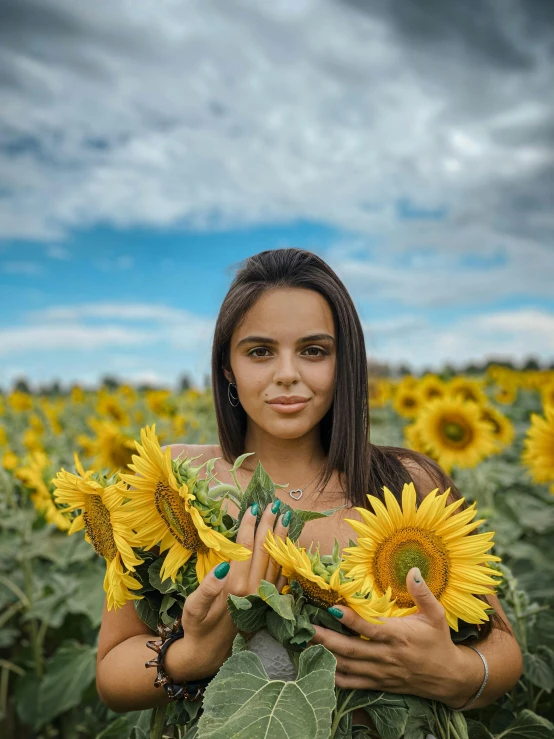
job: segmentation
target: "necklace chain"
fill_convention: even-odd
[[[326,464],[324,463],[318,471],[313,479],[308,483],[301,488],[294,489],[288,490],[289,496],[295,500],[299,500],[303,496],[304,490],[312,484],[320,474]],[[294,495],[294,493],[298,493],[298,495]],[[247,469],[249,468],[244,468]]]

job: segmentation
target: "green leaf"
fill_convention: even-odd
[[[494,737],[486,727],[480,722],[468,718],[467,723],[468,732],[471,739],[494,739]]]
[[[161,556],[153,562],[148,568],[148,579],[153,588],[163,594],[176,591],[177,588],[174,582],[168,577],[162,581],[160,577],[160,572],[165,560],[165,556]]]
[[[510,507],[522,527],[540,534],[545,533],[554,529],[554,504],[549,506],[542,501],[531,495],[520,492],[508,494],[505,499],[506,504]]]
[[[536,654],[527,652],[523,654],[523,671],[526,678],[532,683],[548,692],[552,691],[554,687],[554,671],[552,667],[554,663],[554,653],[546,647],[540,647]]]
[[[37,676],[34,672],[28,672],[23,676],[18,679],[15,691],[15,706],[18,717],[26,724],[34,728],[38,728],[41,724],[41,714],[37,699],[37,694],[40,686],[41,678]]]
[[[98,559],[82,570],[77,582],[77,588],[68,603],[68,608],[71,613],[84,613],[88,618],[93,628],[97,628],[101,625],[103,607],[105,596],[103,585],[105,570],[105,564],[103,560]]]
[[[244,651],[248,649],[247,643],[244,637],[240,633],[236,635],[233,641],[232,648],[232,654],[238,653]]]
[[[241,521],[243,516],[246,511],[254,502],[258,502],[261,511],[271,502],[275,499],[275,485],[259,461],[257,466],[243,495],[238,520]]]
[[[64,643],[58,650],[49,664],[47,672],[40,685],[38,693],[39,715],[40,725],[44,725],[55,717],[67,711],[80,703],[83,694],[95,678],[96,658],[97,648],[75,643]]]
[[[258,589],[258,594],[266,604],[279,615],[283,618],[295,622],[295,617],[293,611],[294,601],[293,596],[289,594],[283,595],[278,592],[274,584],[262,579],[261,584]]]
[[[202,707],[202,700],[192,701],[180,700],[169,703],[166,710],[165,722],[168,726],[175,725],[184,725],[196,720]]]
[[[272,610],[268,610],[266,614],[266,626],[269,633],[279,642],[283,645],[287,646],[292,638],[295,634],[295,622],[283,618]],[[302,640],[302,643],[307,640]]]
[[[306,510],[290,508],[291,511],[291,520],[289,525],[288,536],[293,541],[297,540],[301,533],[305,523],[309,521],[327,517],[346,506],[343,505],[336,508],[318,512]],[[286,503],[285,508],[289,509],[289,507]]]
[[[146,598],[133,601],[135,609],[139,617],[152,631],[156,632],[159,619],[159,609],[154,608],[150,600]]]
[[[247,453],[243,454],[236,458],[233,465],[231,469],[231,471],[236,471],[242,464],[245,459],[249,456],[253,455],[255,453],[253,452],[249,453]]]
[[[554,724],[542,717],[527,709],[520,712],[515,720],[507,729],[503,734],[501,738],[508,737],[511,739],[551,739],[554,735]]]
[[[252,596],[242,597],[229,594],[227,600],[228,607],[231,617],[238,628],[243,631],[248,632],[253,632],[258,630],[265,625],[266,615],[268,608],[267,604],[257,596]]]
[[[298,680],[288,682],[269,679],[260,658],[251,652],[241,652],[230,657],[207,688],[204,699],[204,712],[199,723],[198,739],[266,739],[328,739],[330,732],[331,712],[335,704],[334,677],[336,661],[333,655],[318,644],[300,654]]]

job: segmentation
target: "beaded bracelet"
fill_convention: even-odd
[[[470,699],[467,703],[460,708],[450,710],[457,711],[464,711],[478,699],[482,693],[487,683],[489,674],[488,664],[486,659],[482,653],[475,647],[470,645],[465,645],[472,649],[480,656],[484,666],[485,670],[485,675],[482,683],[478,691],[474,697]]]
[[[157,657],[145,663],[145,667],[157,666],[157,676],[154,682],[155,687],[163,686],[170,700],[176,700],[183,699],[189,701],[195,701],[200,698],[213,676],[180,684],[174,683],[172,679],[165,673],[163,663],[165,654],[170,644],[184,636],[184,631],[178,617],[170,627],[163,624],[158,624],[157,629],[160,640],[148,640],[145,645],[157,653]]]

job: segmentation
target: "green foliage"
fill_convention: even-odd
[[[321,646],[313,646],[300,655],[297,680],[289,682],[270,680],[259,657],[251,652],[242,651],[230,657],[210,684],[204,698],[204,711],[198,725],[199,739],[227,739],[232,736],[238,739],[263,739],[270,737],[277,739],[328,739],[331,712],[335,703],[334,682],[335,657]]]
[[[303,647],[313,636],[315,623],[348,634],[340,621],[307,602],[293,582],[291,595],[282,595],[268,582],[248,597],[228,596],[230,614],[244,635],[236,638],[232,655],[209,687],[204,702],[176,702],[163,709],[116,714],[101,703],[94,687],[98,631],[102,616],[104,565],[80,534],[68,537],[35,510],[28,491],[12,472],[0,469],[0,735],[11,739],[150,739],[152,732],[165,725],[164,736],[176,739],[213,739],[233,736],[334,737],[338,739],[425,739],[430,732],[440,739],[545,739],[554,737],[554,564],[551,550],[554,533],[554,498],[547,486],[534,484],[519,460],[531,414],[541,410],[539,394],[520,388],[515,403],[502,409],[516,426],[514,445],[471,469],[454,469],[453,478],[466,499],[477,501],[480,517],[487,519],[480,529],[495,531],[495,552],[504,559],[499,569],[503,576],[498,595],[523,652],[523,673],[513,689],[488,706],[462,714],[452,713],[442,704],[421,700],[415,696],[333,689],[334,658],[321,647]],[[139,551],[145,563],[136,569],[144,598],[133,603],[138,615],[152,630],[179,617],[186,597],[197,587],[194,556],[174,582],[159,579],[165,555]],[[175,412],[185,415],[187,443],[215,443],[218,434],[210,394],[187,391],[171,400],[167,417],[159,418],[140,394],[132,409],[142,413],[141,426],[155,421],[169,443],[181,441],[171,427]],[[77,436],[88,433],[87,420],[94,411],[94,399],[88,396],[82,405],[67,403],[59,413],[60,431],[54,431],[42,409],[34,409],[46,427],[42,440],[53,468],[72,467]],[[205,511],[217,518],[219,496],[237,503],[241,516],[257,500],[261,511],[274,500],[278,488],[259,464],[245,492],[228,484],[200,490]],[[258,657],[248,650],[247,636],[262,627],[286,647],[299,677],[289,683],[269,679]],[[403,447],[405,422],[388,406],[371,410],[372,442]],[[30,412],[16,413],[7,407],[0,423],[9,433],[9,446],[21,459],[26,452],[22,440]],[[290,535],[297,540],[306,521],[332,514],[333,510],[315,513],[292,508],[284,501],[280,512],[291,510]],[[365,710],[377,730],[354,724],[354,708]],[[454,638],[461,642],[471,636],[475,627],[463,624]],[[228,518],[211,522],[226,530],[234,523]],[[138,439],[137,424],[126,431]],[[248,454],[236,459],[234,473]],[[248,694],[248,710],[242,710]]]

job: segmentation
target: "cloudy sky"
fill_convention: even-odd
[[[185,370],[200,382],[209,367],[209,347],[215,317],[238,260],[263,249],[297,245],[322,255],[344,280],[360,311],[370,356],[419,368],[492,357],[554,359],[554,6],[550,0],[121,0],[87,3],[70,0],[1,0],[0,13],[0,387],[23,373],[33,380],[94,381],[108,372],[133,381],[172,382]]]

